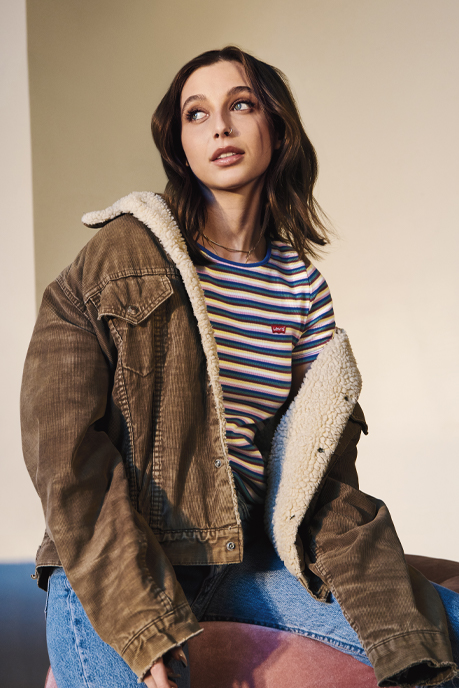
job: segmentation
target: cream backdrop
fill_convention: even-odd
[[[203,50],[234,43],[281,68],[289,77],[308,131],[316,147],[321,168],[317,194],[339,237],[319,265],[331,285],[338,323],[348,331],[365,381],[361,400],[370,426],[370,434],[361,441],[359,463],[362,489],[387,501],[406,551],[459,560],[456,508],[458,487],[458,397],[459,377],[457,347],[458,149],[459,96],[457,31],[459,12],[458,0],[295,0],[169,1],[80,0],[73,3],[56,0],[30,0],[27,4],[33,175],[36,293],[38,301],[46,284],[68,263],[92,234],[78,222],[84,211],[103,208],[131,190],[163,190],[164,176],[148,130],[151,113],[180,65]],[[42,527],[39,508],[24,475],[16,439],[17,365],[7,395],[2,394],[2,421],[12,437],[11,448],[0,457],[8,488],[2,479],[2,528],[7,520],[12,525],[1,549],[3,559],[31,558]],[[1,234],[11,242],[11,227],[16,229],[9,254],[0,259],[9,276],[3,295],[9,307],[7,357],[21,358],[30,329],[30,291],[32,238],[27,213],[31,190],[25,190],[24,202],[11,192],[15,205]],[[27,113],[23,91],[14,116],[2,109],[2,136],[7,124],[24,147]],[[25,307],[16,304],[11,284],[20,270],[27,275],[22,286]],[[23,61],[24,35],[18,45],[10,40],[8,47]],[[24,161],[22,182],[27,187],[28,163]],[[20,82],[24,87],[25,67],[21,61]],[[10,181],[8,166],[1,177]],[[20,342],[10,338],[12,329]]]
[[[30,132],[28,89],[26,23],[26,11],[25,0],[0,0],[0,202],[1,212],[0,235],[0,293],[2,297],[2,310],[0,320],[0,433],[1,441],[0,464],[0,562],[33,558],[39,534],[43,529],[40,506],[22,460],[19,423],[19,391],[23,362],[35,317],[35,289]]]

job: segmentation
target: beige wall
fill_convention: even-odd
[[[0,7],[0,204],[2,215],[0,230],[0,290],[2,307],[0,321],[1,354],[0,359],[0,435],[1,439],[0,464],[0,561],[31,559],[43,528],[41,508],[22,461],[19,425],[19,391],[23,362],[35,317],[35,300],[32,207],[32,190],[28,88],[25,0],[2,0]]]
[[[29,0],[28,15],[37,296],[92,234],[78,223],[83,212],[104,207],[131,190],[162,190],[164,179],[149,133],[150,115],[177,69],[183,62],[203,50],[233,42],[280,67],[289,75],[307,128],[318,152],[321,168],[318,198],[329,214],[340,237],[320,266],[332,287],[338,322],[349,334],[365,381],[362,401],[370,426],[370,435],[362,440],[360,458],[361,488],[388,501],[406,551],[459,559],[455,506],[459,473],[457,456],[458,438],[457,273],[458,161],[457,122],[459,118],[457,25],[459,18],[458,0],[309,0],[209,2],[172,2],[93,0],[65,3],[58,0]]]

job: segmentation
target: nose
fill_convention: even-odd
[[[228,128],[230,129],[225,129],[222,133],[218,132],[215,133],[215,138],[219,138],[222,135],[228,137],[232,134],[233,130],[232,128]]]
[[[233,130],[230,125],[230,119],[228,111],[222,108],[218,110],[215,114],[214,131],[214,138],[217,139],[221,137],[227,137],[231,135]]]

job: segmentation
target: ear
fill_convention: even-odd
[[[280,149],[282,145],[283,141],[283,137],[281,136],[279,132],[275,131],[273,137],[273,149],[276,150]]]

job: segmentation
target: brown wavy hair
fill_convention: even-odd
[[[180,69],[153,115],[151,127],[154,141],[160,153],[168,180],[163,197],[170,207],[188,245],[191,256],[195,263],[207,263],[198,248],[195,237],[204,230],[206,219],[206,204],[197,179],[186,163],[186,157],[181,142],[181,123],[180,100],[183,87],[190,75],[201,67],[212,65],[220,61],[233,61],[241,64],[254,91],[274,131],[281,141],[280,149],[275,150],[267,170],[262,201],[264,205],[262,220],[268,237],[287,241],[306,261],[308,256],[318,257],[317,247],[321,247],[329,242],[325,216],[313,195],[313,188],[317,178],[318,166],[315,150],[304,130],[298,110],[286,77],[281,71],[234,46],[228,46],[220,50],[206,51],[190,61]]]

